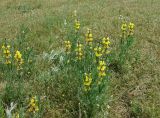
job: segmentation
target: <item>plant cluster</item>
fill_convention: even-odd
[[[119,51],[115,57],[113,57],[114,53],[112,50],[112,45],[111,41],[112,39],[110,35],[105,35],[99,38],[94,34],[94,30],[90,28],[86,29],[86,32],[83,32],[81,27],[83,26],[80,22],[80,20],[75,12],[74,18],[71,23],[65,25],[64,34],[65,32],[65,40],[63,44],[64,47],[62,51],[57,52],[52,50],[50,53],[45,53],[38,55],[33,55],[33,48],[28,47],[29,43],[25,42],[27,29],[23,29],[22,33],[17,37],[18,39],[14,41],[8,40],[2,40],[2,52],[0,58],[1,74],[1,78],[5,78],[6,84],[4,93],[0,97],[1,97],[0,106],[0,116],[5,117],[11,118],[12,117],[16,118],[27,117],[33,117],[33,118],[45,116],[49,110],[60,104],[66,104],[66,101],[69,102],[66,108],[69,112],[75,111],[72,116],[79,116],[79,118],[90,118],[94,117],[97,112],[102,110],[104,103],[109,95],[106,95],[106,91],[108,90],[109,86],[112,68],[110,68],[114,61],[117,60],[119,65],[123,65],[125,62],[130,47],[132,46],[134,38],[134,23],[122,23],[121,30],[122,32]],[[45,98],[45,103],[42,102]],[[41,69],[38,67],[42,66]],[[29,90],[25,89],[28,88]]]

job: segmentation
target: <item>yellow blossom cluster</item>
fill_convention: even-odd
[[[22,57],[22,53],[21,55],[20,51],[17,50],[14,56],[15,60],[16,60],[17,70],[21,70],[22,68],[23,61]]]
[[[33,96],[30,100],[28,108],[28,111],[31,112],[35,113],[35,112],[39,111],[38,105],[38,101],[36,97],[36,95],[34,98]]]
[[[134,23],[130,22],[127,26],[127,23],[123,22],[125,23],[122,23],[121,27],[122,35],[122,36],[124,39],[127,33],[128,30],[128,36],[132,36],[134,33],[134,27],[135,27]]]
[[[68,39],[67,41],[64,41],[65,45],[65,51],[68,55],[70,53],[71,49],[71,43]]]
[[[107,54],[111,53],[110,52],[109,50],[110,46],[110,38],[109,37],[105,38],[105,36],[102,40],[102,44],[105,51],[103,51]]]
[[[2,46],[3,54],[3,58],[4,56],[5,62],[4,63],[8,65],[9,64],[11,64],[11,58],[10,45],[9,45],[6,44]]]
[[[105,38],[106,37],[102,38],[101,43],[100,41],[101,45],[99,44],[100,45],[94,48],[95,56],[98,57],[102,57],[104,53],[105,54],[109,54],[110,53],[109,49],[110,45],[110,41],[109,37]]]
[[[134,34],[134,27],[135,27],[134,23],[130,22],[128,26],[129,30],[129,34],[130,36]]]
[[[99,46],[94,48],[95,56],[97,57],[101,57],[103,55],[104,51],[103,47]]]
[[[85,91],[89,91],[90,89],[90,88],[92,81],[92,77],[91,73],[87,74],[86,72],[85,75],[85,76],[83,84],[84,84],[84,89]]]
[[[94,67],[97,72],[95,75],[99,75],[95,78],[99,78],[97,80],[98,84],[101,84],[102,80],[107,76],[106,73],[107,69],[107,65],[105,61],[103,60],[106,60],[106,54],[108,54],[111,52],[109,51],[110,45],[110,39],[108,36],[100,39],[101,40],[93,40],[93,35],[91,29],[88,29],[85,35],[85,41],[80,42],[81,36],[76,33],[75,32],[76,38],[72,41],[74,42],[68,41],[70,40],[65,41],[65,52],[67,53],[71,51],[71,42],[72,44],[75,51],[73,54],[75,54],[75,58],[78,60],[82,60],[80,61],[84,63],[82,64],[86,64],[88,70],[86,71],[91,71]],[[92,78],[92,73],[85,72],[85,76],[83,79],[83,86],[85,91],[89,91],[91,88],[91,87],[92,82],[94,86],[94,78]],[[74,28],[77,32],[80,28],[80,24],[76,17],[75,24]],[[125,25],[123,25],[122,28],[123,31],[127,31],[127,26]],[[74,45],[75,40],[77,40],[77,43],[75,44]],[[87,70],[86,69],[85,65],[83,65],[85,70]],[[77,17],[77,15],[75,15],[73,16]],[[90,61],[93,61],[93,63],[91,62],[90,64]],[[81,59],[85,58],[84,59],[84,60]],[[89,46],[89,51],[88,49]],[[95,65],[92,64],[94,63]],[[76,14],[76,12],[74,13]]]
[[[124,31],[124,34],[127,30],[127,24],[126,23],[122,23],[121,29],[123,33]]]
[[[98,71],[98,75],[100,79],[98,82],[98,84],[100,84],[104,76],[105,78],[106,74],[106,62],[104,61],[99,61],[99,66],[97,67]]]
[[[86,35],[86,43],[92,47],[89,48],[92,48],[93,39],[93,35],[92,34],[91,29],[88,29]]]
[[[124,21],[124,23],[122,23],[121,28],[122,33],[122,37],[125,38],[127,31],[127,25]]]
[[[77,18],[75,21],[75,28],[76,32],[79,31],[80,27],[80,22]]]
[[[83,45],[82,44],[78,42],[77,45],[75,52],[76,50],[76,57],[78,60],[82,60],[83,56]]]

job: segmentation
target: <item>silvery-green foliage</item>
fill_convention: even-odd
[[[64,64],[64,51],[63,50],[59,50],[55,51],[57,50],[52,50],[52,51],[48,53],[44,52],[42,55],[42,56],[44,60],[49,62],[50,63],[51,63],[50,67],[50,71],[55,73],[56,71],[57,73]]]
[[[10,104],[10,106],[7,106],[6,110],[5,108],[7,118],[12,118],[12,111],[16,108],[17,104],[15,102],[15,105],[12,101]]]

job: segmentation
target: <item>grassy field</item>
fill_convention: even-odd
[[[160,40],[160,0],[13,0],[0,0],[0,32],[1,46],[3,43],[5,38],[10,39],[9,42],[14,42],[14,48],[22,50],[22,54],[26,54],[28,50],[33,50],[33,52],[30,56],[34,63],[25,68],[26,73],[22,76],[24,85],[19,85],[17,81],[11,82],[15,75],[7,74],[11,71],[0,72],[0,97],[2,105],[0,103],[0,114],[4,111],[11,102],[16,102],[18,106],[13,112],[23,112],[27,108],[22,108],[27,102],[28,96],[38,96],[42,97],[45,96],[45,101],[39,105],[42,112],[35,116],[37,118],[81,118],[85,117],[102,118],[160,118]],[[52,66],[57,64],[57,62],[51,62],[46,59],[49,58],[50,52],[62,50],[63,46],[63,42],[67,37],[64,31],[64,25],[65,19],[68,25],[73,19],[73,14],[76,9],[81,25],[81,31],[82,37],[85,33],[87,28],[91,28],[93,33],[94,39],[101,38],[109,34],[111,45],[111,53],[113,49],[115,53],[119,45],[121,30],[121,17],[126,18],[128,22],[132,21],[135,25],[134,44],[129,52],[131,56],[136,58],[126,61],[121,68],[115,66],[111,73],[107,89],[103,91],[106,96],[103,102],[103,104],[100,110],[93,110],[94,115],[90,116],[83,115],[84,108],[80,106],[76,96],[77,89],[76,88],[77,83],[70,80],[68,80],[70,84],[66,85],[67,80],[63,80],[66,78],[67,72],[59,72],[59,74],[52,76],[48,73]],[[5,68],[3,64],[1,64],[0,68]],[[33,116],[29,116],[21,115],[23,116],[32,118]],[[69,76],[74,78],[74,74]],[[116,65],[116,62],[112,64]],[[7,89],[13,89],[11,91]]]

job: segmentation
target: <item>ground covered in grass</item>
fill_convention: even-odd
[[[154,0],[89,0],[33,0],[1,0],[0,5],[0,39],[1,47],[4,43],[6,37],[8,43],[11,45],[11,53],[14,53],[14,50],[18,50],[21,52],[24,59],[24,71],[20,74],[9,68],[4,65],[3,62],[2,52],[0,58],[1,69],[0,76],[0,115],[6,116],[4,112],[11,102],[17,103],[17,108],[12,111],[14,113],[21,113],[23,117],[32,117],[28,112],[27,115],[23,115],[28,107],[28,102],[31,96],[38,96],[40,114],[39,112],[35,117],[50,118],[61,118],[65,117],[72,118],[78,117],[123,118],[127,118],[131,117],[136,118],[160,118],[160,79],[160,28],[160,0]],[[93,38],[96,39],[102,38],[107,35],[110,37],[111,46],[110,47],[111,52],[114,52],[113,56],[114,60],[109,66],[110,74],[109,81],[106,88],[103,92],[103,95],[106,95],[103,100],[103,104],[101,108],[96,110],[92,110],[94,115],[88,117],[85,112],[88,110],[85,105],[80,105],[81,102],[76,95],[79,90],[75,87],[79,85],[79,81],[73,81],[69,78],[77,78],[76,71],[69,66],[67,71],[61,64],[64,51],[63,52],[64,45],[63,41],[70,40],[66,38],[73,38],[72,32],[68,29],[66,34],[65,28],[65,24],[69,24],[70,27],[74,21],[73,16],[75,9],[81,25],[80,38],[83,40],[88,27],[92,29]],[[121,31],[121,25],[123,18],[128,22],[132,22],[135,24],[134,43],[130,49],[123,65],[119,65],[118,58],[115,54],[120,52],[119,46]],[[69,74],[70,70],[74,72]],[[77,95],[82,95],[81,93]]]

